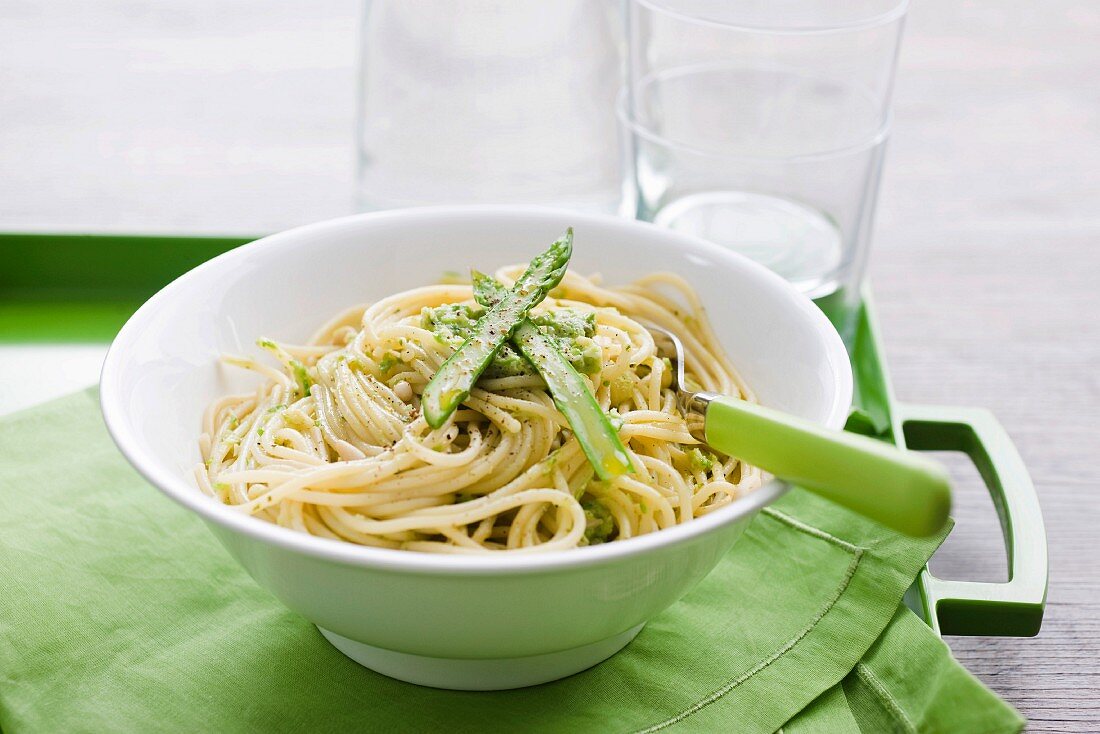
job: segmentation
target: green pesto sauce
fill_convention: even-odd
[[[713,468],[717,458],[709,452],[704,452],[697,448],[692,448],[687,452],[690,459],[690,465],[693,472],[704,472],[709,471]]]
[[[615,530],[615,525],[613,517],[603,504],[595,500],[582,501],[582,506],[587,522],[584,537],[586,544],[591,545],[603,543],[610,540]]]
[[[400,357],[392,352],[386,352],[379,364],[379,371],[384,375],[390,372],[395,367],[400,365],[403,366],[404,364]]]
[[[576,370],[583,374],[594,374],[601,368],[602,350],[593,339],[596,329],[595,315],[572,309],[563,309],[554,312],[532,316],[530,320],[548,337]],[[457,349],[470,335],[477,322],[485,313],[485,308],[464,304],[447,304],[434,308],[424,308],[421,313],[421,326],[433,333],[437,341]],[[535,374],[534,370],[510,344],[505,343],[483,375],[492,378]]]

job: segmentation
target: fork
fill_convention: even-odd
[[[898,449],[878,440],[823,427],[804,419],[734,397],[703,391],[692,391],[685,385],[684,348],[676,334],[647,322],[645,326],[654,338],[659,354],[672,361],[672,386],[693,437],[717,451],[737,458],[891,528],[912,536],[928,536],[939,532],[947,522],[951,501],[949,478],[941,464],[914,452]]]

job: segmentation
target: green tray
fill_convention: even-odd
[[[1047,589],[1047,550],[1042,518],[1034,488],[1022,460],[1003,428],[988,411],[969,408],[918,406],[896,402],[890,384],[869,292],[865,292],[857,313],[840,313],[838,305],[820,304],[835,322],[856,324],[851,346],[855,383],[854,409],[847,429],[875,436],[915,450],[958,451],[968,454],[983,477],[999,516],[1009,560],[1009,581],[1001,583],[936,579],[926,567],[905,599],[938,633],[960,635],[1030,636],[1040,631]],[[133,311],[164,285],[191,268],[253,238],[50,234],[0,234],[0,363],[21,358],[23,350],[104,348]],[[49,374],[20,376],[19,393],[45,398],[59,385],[43,385]],[[95,373],[76,376],[93,383]],[[0,413],[8,409],[0,399]]]

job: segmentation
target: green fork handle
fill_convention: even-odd
[[[902,404],[895,407],[907,445],[914,450],[961,451],[969,456],[985,482],[998,514],[1006,546],[1010,579],[1006,582],[982,582],[938,579],[926,568],[920,576],[918,585],[926,619],[938,633],[958,635],[1033,636],[1039,632],[1043,618],[1048,580],[1048,557],[1043,519],[1034,486],[1023,461],[1005,430],[991,413],[982,409]]]
[[[706,442],[715,449],[724,452],[908,535],[925,536],[939,532],[947,522],[951,496],[948,474],[939,463],[913,452],[908,452],[867,437],[829,429],[769,408],[726,396],[713,396],[707,403],[704,426]]]

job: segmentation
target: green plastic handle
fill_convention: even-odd
[[[949,479],[944,467],[930,459],[863,436],[832,430],[775,410],[723,395],[710,400],[705,415],[705,438],[711,447],[738,458],[907,535],[926,536],[940,531],[947,522],[951,499]]]
[[[919,589],[925,617],[939,634],[998,636],[1035,636],[1041,628],[1048,584],[1047,546],[1043,519],[1034,486],[1021,457],[1004,429],[990,412],[980,409],[933,406],[896,405],[907,446],[916,450],[962,451],[969,456],[983,478],[994,502],[1003,532],[1009,565],[1009,580],[1005,582],[956,581],[936,578],[926,567],[919,579]]]

